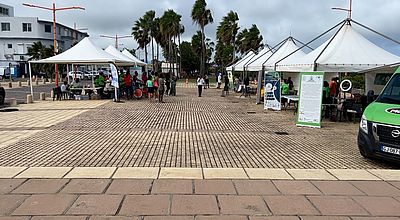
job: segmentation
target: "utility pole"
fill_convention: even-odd
[[[70,10],[74,10],[78,9],[81,10],[85,10],[85,8],[78,6],[66,7],[56,8],[56,6],[54,2],[53,1],[52,8],[29,4],[24,3],[23,5],[29,7],[42,9],[52,11],[53,15],[53,28],[54,48],[54,55],[57,55],[58,51],[57,36],[56,17],[56,13],[57,11]],[[59,80],[58,73],[59,75],[58,68],[58,64],[55,64],[55,76],[56,86],[57,88],[59,84]]]
[[[335,7],[331,8],[334,10],[339,10],[348,12],[348,19],[351,20],[352,18],[352,13],[353,9],[352,4],[353,6],[352,1],[353,0],[349,0],[349,8],[345,8]]]
[[[115,41],[115,48],[118,49],[119,43],[118,45],[118,40],[121,39],[125,38],[129,38],[133,37],[130,35],[124,36],[119,36],[117,35],[113,36],[101,35],[99,36],[105,38],[114,39]]]
[[[77,32],[79,31],[88,30],[88,28],[77,28],[77,26],[75,22],[74,23],[74,29],[73,40],[73,44],[75,44],[77,42],[78,38],[78,34]]]
[[[53,7],[52,8],[46,7],[30,4],[24,4],[26,3],[22,4],[22,5],[33,8],[37,8],[46,10],[54,12],[53,13],[53,28],[54,48],[54,56],[57,55],[58,51],[57,36],[57,31],[56,12],[58,11],[73,10],[77,9],[81,10],[85,10],[85,8],[79,6],[65,7],[60,8],[56,8],[56,3],[53,3]],[[58,87],[58,65],[57,63],[54,65],[56,77],[56,87]]]

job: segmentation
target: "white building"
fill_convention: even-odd
[[[10,62],[13,66],[18,65],[20,74],[27,73],[27,61],[29,58],[27,55],[28,49],[33,43],[39,41],[46,46],[53,46],[53,22],[41,20],[35,17],[14,17],[14,11],[13,7],[2,4],[0,4],[0,69],[9,66]],[[80,32],[61,24],[57,23],[56,29],[57,31],[57,39],[59,51],[64,51],[72,47],[75,42],[78,42],[88,35],[87,33]],[[0,75],[2,75],[1,69],[0,70]]]

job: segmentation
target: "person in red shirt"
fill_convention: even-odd
[[[336,80],[336,76],[334,79],[333,77],[330,83],[329,82],[330,93],[330,97],[335,97],[337,93],[338,85]]]
[[[129,72],[129,71],[125,74],[124,79],[125,85],[125,89],[126,99],[129,100],[132,96],[132,77],[130,73]]]

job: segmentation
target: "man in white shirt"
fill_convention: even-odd
[[[198,96],[201,97],[204,84],[205,84],[204,78],[201,76],[199,76],[197,80],[198,92]]]
[[[218,84],[217,89],[220,89],[222,82],[222,75],[220,72],[218,75],[217,82]]]

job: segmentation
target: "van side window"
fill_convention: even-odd
[[[381,85],[383,86],[387,84],[390,79],[392,75],[391,73],[377,73],[375,77],[374,84],[375,85]]]

